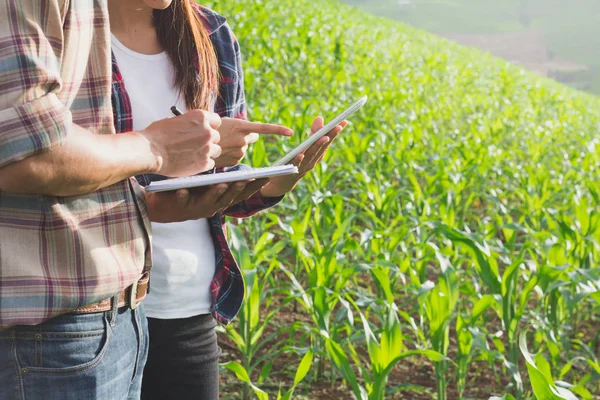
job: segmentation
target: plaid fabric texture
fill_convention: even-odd
[[[18,195],[0,192],[0,328],[25,324],[37,324],[62,313],[112,296],[135,281],[144,269],[150,267],[149,227],[141,189],[135,180],[127,180],[83,196],[65,197]],[[110,96],[110,37],[106,0],[0,0],[0,167],[37,155],[64,143],[74,123],[96,134],[114,134]]]
[[[216,260],[216,268],[211,287],[213,316],[222,323],[227,324],[236,316],[244,299],[245,287],[242,273],[231,252],[226,237],[225,224],[225,216],[240,218],[248,217],[279,202],[282,198],[263,198],[259,193],[247,200],[236,205],[208,220],[215,248]],[[192,3],[209,33],[214,48],[217,54],[221,77],[219,84],[219,90],[214,109],[221,117],[246,119],[246,108],[242,65],[239,45],[225,18],[211,10]],[[117,133],[132,131],[133,125],[130,102],[125,85],[114,56],[112,62],[113,71],[112,100],[115,126]],[[143,186],[154,180],[165,179],[158,175],[144,175],[136,178]],[[239,164],[231,169],[245,168]]]

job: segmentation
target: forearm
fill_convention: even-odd
[[[113,135],[100,135],[94,134],[74,124],[73,129],[63,144],[41,154],[29,157],[21,161],[10,164],[0,169],[0,191],[25,194],[39,194],[61,196],[68,196],[84,194],[106,187],[135,175],[159,171],[160,161],[153,153],[149,142],[141,135],[135,132]]]

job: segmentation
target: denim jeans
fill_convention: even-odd
[[[111,400],[140,399],[142,374],[148,351],[147,321],[142,306],[134,310],[125,307],[105,312],[79,315],[67,314],[56,317],[36,326],[20,326],[0,331],[0,400]]]

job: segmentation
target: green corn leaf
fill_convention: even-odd
[[[494,294],[501,294],[501,282],[497,266],[485,246],[479,243],[467,235],[457,230],[444,225],[440,225],[435,230],[435,232],[439,232],[449,239],[454,243],[464,246],[474,256],[477,269],[482,279]]]
[[[535,395],[540,400],[578,400],[576,396],[570,391],[566,389],[556,387],[552,381],[552,379],[549,379],[543,371],[539,369],[531,354],[527,351],[526,335],[524,331],[520,337],[520,349],[526,361],[531,384]]]
[[[229,325],[226,329],[227,329],[227,334],[230,339],[241,349],[245,349],[246,343],[242,336],[236,331],[234,326],[233,325]]]
[[[577,218],[581,227],[581,231],[585,236],[589,233],[591,217],[588,199],[584,196],[579,199],[575,209],[576,215]]]
[[[296,388],[304,379],[308,373],[312,365],[313,359],[313,351],[309,349],[302,359],[297,369],[295,376],[293,385],[284,395],[278,394],[278,398],[282,400],[290,400]]]
[[[580,360],[585,361],[585,359],[580,357],[577,357],[571,360],[566,364],[562,367],[558,377],[558,379],[563,379],[564,376],[569,373],[572,367],[575,362]]]
[[[576,385],[578,386],[573,386],[568,389],[578,396],[579,396],[584,400],[596,400],[598,396],[594,397],[594,396],[588,389],[581,385]]]
[[[541,353],[537,353],[534,357],[535,364],[540,372],[543,373],[547,380],[551,382],[553,381],[551,369],[551,367],[547,360],[545,359]]]
[[[329,332],[329,318],[332,309],[328,301],[329,297],[325,288],[323,287],[318,287],[313,290],[312,302],[314,309],[314,314],[317,320],[317,326],[320,331],[325,332]]]
[[[594,360],[588,359],[585,361],[589,364],[588,365],[592,367],[595,372],[599,375],[600,375],[600,364]]]
[[[231,361],[221,365],[223,367],[235,373],[236,377],[243,382],[249,385],[252,389],[259,400],[268,400],[268,394],[256,386],[252,383],[248,374],[246,370],[242,365],[235,361]]]
[[[242,269],[252,269],[253,267],[251,260],[249,248],[243,234],[240,229],[236,226],[230,223],[227,225],[231,236],[230,244],[231,246],[232,252],[236,260]]]
[[[271,232],[266,232],[261,235],[261,236],[257,241],[254,247],[254,250],[256,254],[258,254],[262,252],[267,250],[267,246],[271,243],[274,236]]]
[[[467,356],[471,353],[471,349],[473,344],[473,336],[466,325],[464,320],[459,312],[457,317],[456,330],[457,331],[458,347],[459,356]]]
[[[382,266],[377,266],[371,270],[378,283],[380,287],[383,291],[386,298],[388,304],[393,304],[394,300],[394,297],[390,279],[389,278],[389,269],[381,267]]]
[[[365,389],[359,385],[355,374],[346,355],[340,345],[329,338],[325,338],[325,348],[330,359],[341,374],[344,379],[351,387],[355,396],[361,400],[368,400],[368,395]]]
[[[410,357],[417,356],[423,356],[427,358],[432,362],[447,361],[451,361],[441,353],[434,350],[411,350],[405,352],[391,360],[388,366],[382,373],[382,375],[389,375],[392,369],[397,363],[403,359]]]
[[[272,369],[273,363],[274,362],[270,361],[264,364],[259,375],[258,381],[256,382],[260,383],[264,381],[270,374]]]
[[[483,313],[489,308],[495,306],[497,302],[493,295],[484,295],[476,302],[472,309],[471,316],[472,320],[475,320]]]
[[[298,385],[305,377],[309,371],[312,365],[313,359],[313,351],[309,350],[304,356],[299,366],[294,379],[294,386]]]

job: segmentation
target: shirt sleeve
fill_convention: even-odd
[[[72,116],[70,111],[57,96],[62,84],[60,75],[63,50],[63,13],[66,6],[66,0],[0,0],[0,167],[13,163],[43,152],[63,143],[71,127]]]

